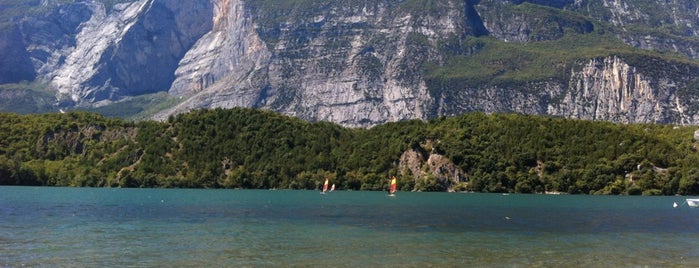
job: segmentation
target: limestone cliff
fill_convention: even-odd
[[[271,55],[264,43],[255,31],[251,16],[245,9],[242,0],[226,0],[214,2],[213,26],[186,54],[180,62],[175,74],[175,79],[169,91],[172,95],[189,98],[175,110],[186,110],[204,107],[251,107],[256,106],[266,85],[266,75]],[[170,110],[161,114],[170,114]]]
[[[683,96],[677,83],[687,82],[683,80],[690,77],[682,75],[690,75],[697,70],[681,70],[682,65],[676,65],[672,71],[662,70],[657,72],[671,72],[680,77],[673,80],[664,75],[659,78],[637,67],[632,66],[617,57],[608,57],[601,59],[593,59],[584,64],[580,70],[573,70],[567,91],[560,102],[550,105],[548,113],[567,117],[620,122],[626,123],[637,122],[649,122],[653,123],[676,122],[682,124],[697,124],[696,110],[689,111],[692,103],[696,102],[697,96]]]

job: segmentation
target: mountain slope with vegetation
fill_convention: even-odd
[[[398,177],[401,191],[452,191],[595,194],[699,194],[699,147],[694,128],[647,124],[618,124],[525,115],[472,113],[456,117],[442,117],[428,122],[415,120],[384,124],[370,129],[353,129],[326,122],[312,123],[266,111],[238,108],[228,109],[200,110],[173,116],[164,122],[148,121],[133,123],[85,112],[33,115],[0,114],[0,185],[92,186],[101,187],[181,187],[279,189],[317,189],[326,177],[343,190],[382,190],[390,176]]]

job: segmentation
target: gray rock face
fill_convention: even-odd
[[[397,11],[388,5],[340,6],[322,10],[310,18],[297,18],[284,24],[291,26],[281,32],[282,39],[273,48],[274,55],[282,55],[271,63],[269,75],[272,96],[261,105],[306,119],[337,122],[349,126],[365,126],[413,118],[425,118],[427,109],[433,104],[418,69],[430,56],[437,56],[419,42],[429,42],[455,33],[462,26],[447,17],[462,17],[461,8],[452,8],[445,17],[417,17],[409,13],[390,14]],[[301,42],[295,42],[292,38],[303,31],[308,31],[316,33]],[[330,43],[327,36],[335,36]],[[308,25],[296,28],[292,25]]]
[[[151,6],[148,1],[141,1],[118,7],[123,9],[123,13],[114,13],[108,14],[102,5],[90,4],[91,17],[81,25],[81,30],[75,37],[75,46],[68,47],[53,56],[58,59],[49,62],[57,64],[49,68],[48,76],[52,77],[51,82],[56,88],[61,97],[66,97],[75,102],[87,101],[92,102],[102,100],[119,93],[119,88],[112,85],[112,76],[106,75],[104,57],[110,57],[110,52],[116,47],[118,42],[127,34],[129,29],[137,22],[136,16]],[[114,79],[119,77],[115,74]]]
[[[57,91],[59,99],[74,103],[91,103],[107,100],[115,100],[125,96],[156,92],[168,89],[174,77],[174,71],[180,58],[187,52],[194,42],[211,27],[211,4],[204,1],[165,1],[143,0],[116,5],[109,11],[102,4],[93,2],[82,2],[61,6],[44,18],[30,18],[23,22],[25,37],[29,42],[27,49],[41,78],[48,80]]]
[[[90,19],[92,15],[92,7],[85,3],[75,3],[75,4],[60,6],[50,12],[45,16],[25,17],[18,23],[21,31],[23,41],[26,45],[25,50],[29,56],[27,59],[31,61],[39,77],[44,80],[50,80],[50,73],[56,70],[60,64],[64,64],[66,54],[71,47],[75,47],[76,43],[75,37],[80,32],[82,24]]]
[[[213,26],[186,54],[180,62],[175,74],[175,79],[170,89],[171,94],[189,99],[174,110],[179,111],[205,107],[254,107],[267,84],[265,76],[271,55],[265,44],[259,37],[255,31],[251,17],[245,9],[242,1],[238,0],[220,1],[214,3]],[[173,112],[168,110],[164,115]]]
[[[12,30],[0,30],[0,50],[15,52],[17,56],[0,58],[0,83],[35,79],[47,81],[55,91],[60,105],[99,105],[130,96],[166,91],[182,100],[180,104],[156,115],[156,119],[198,108],[254,107],[272,110],[312,121],[331,121],[354,127],[368,127],[386,122],[417,118],[424,119],[473,111],[543,114],[620,122],[645,122],[699,124],[697,98],[694,88],[699,72],[696,63],[650,59],[624,55],[584,59],[550,68],[564,68],[565,76],[510,83],[463,83],[457,79],[447,85],[429,82],[426,69],[447,66],[451,62],[478,54],[480,47],[466,45],[473,37],[490,36],[499,41],[522,43],[557,40],[569,34],[587,35],[611,32],[633,47],[675,52],[692,59],[698,59],[699,11],[694,0],[653,1],[616,1],[540,0],[418,1],[385,0],[360,2],[332,0],[322,2],[218,0],[205,1],[133,0],[110,6],[94,1],[59,4],[45,1],[46,14],[18,18]]]
[[[663,123],[672,122],[683,124],[696,124],[698,117],[692,116],[696,111],[689,113],[688,101],[677,94],[678,88],[676,82],[670,80],[665,77],[659,78],[653,77],[615,57],[609,57],[602,59],[592,59],[579,70],[573,70],[568,91],[557,105],[549,105],[548,113],[567,117],[628,123],[637,122]]]
[[[455,191],[455,186],[460,183],[468,181],[467,174],[446,157],[441,154],[421,152],[415,149],[411,149],[404,152],[400,157],[398,169],[401,173],[401,177],[409,177],[417,184],[425,184],[431,176],[436,179],[435,184],[442,189],[451,192]]]
[[[106,56],[110,57],[109,63],[101,70],[104,74],[99,73],[96,77],[106,76],[111,78],[109,85],[122,91],[118,95],[130,95],[162,91],[169,88],[174,78],[174,71],[181,58],[190,48],[211,26],[211,4],[206,1],[145,1],[137,10],[129,11],[125,10],[125,15],[129,12],[138,12],[138,18],[112,50],[108,48]],[[93,84],[100,85],[107,83],[99,80]]]

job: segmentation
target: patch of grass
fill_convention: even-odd
[[[449,11],[452,4],[460,3],[460,1],[446,0],[406,0],[398,3],[399,10],[408,13],[416,15],[418,14],[438,17],[445,15]]]
[[[27,82],[12,84],[0,84],[0,112],[12,112],[22,114],[33,114],[51,112],[55,112],[59,110],[52,105],[55,101],[55,92],[49,90],[47,84],[36,81],[38,82],[27,83]]]
[[[34,114],[52,112],[57,112],[60,110],[54,105],[56,102],[56,92],[49,87],[48,83],[41,81],[27,82],[12,84],[0,84],[0,112],[11,112],[21,114]],[[179,98],[171,96],[165,92],[157,92],[159,93],[148,94],[130,97],[120,101],[98,107],[84,107],[64,108],[67,111],[79,110],[100,113],[106,117],[119,118],[134,121],[140,121],[149,119],[158,112],[176,105],[182,101]]]
[[[165,92],[159,92],[157,93],[142,95],[128,98],[124,100],[99,107],[91,108],[80,108],[80,110],[85,110],[102,114],[106,117],[118,118],[122,118],[126,120],[136,121],[140,121],[149,119],[158,112],[176,105],[181,101],[179,98],[171,96]]]
[[[134,0],[102,0],[99,2],[102,2],[107,9],[107,10],[111,9],[114,5],[122,3],[131,2]]]
[[[477,48],[474,54],[455,55],[449,58],[443,66],[427,65],[425,69],[426,78],[435,80],[458,79],[480,83],[486,81],[490,83],[538,81],[550,79],[566,79],[567,73],[574,62],[613,55],[620,55],[624,56],[636,55],[660,58],[692,64],[691,60],[683,60],[679,57],[675,58],[655,52],[632,48],[610,35],[594,33],[586,34],[569,33],[560,39],[540,42],[520,43],[509,43],[486,37],[467,39],[463,47],[468,48]]]

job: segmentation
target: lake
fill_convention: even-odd
[[[699,265],[699,210],[683,204],[685,197],[599,196],[397,192],[396,197],[388,197],[385,192],[337,191],[322,195],[315,191],[266,190],[147,189],[21,187],[0,187],[0,266],[140,267],[161,266],[175,267],[198,266],[272,267],[277,266],[386,267],[466,266],[527,267],[695,267]],[[673,201],[683,205],[673,209]]]

